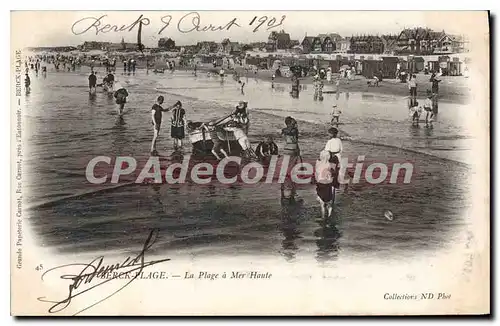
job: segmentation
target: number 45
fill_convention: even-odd
[[[36,271],[40,271],[43,270],[43,266],[44,265],[40,264],[36,266],[35,269]]]

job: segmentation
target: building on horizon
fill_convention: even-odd
[[[77,48],[81,49],[82,51],[101,50],[107,50],[108,46],[112,43],[111,42],[107,42],[89,41],[85,41],[85,42]]]
[[[261,51],[266,49],[267,45],[267,43],[265,42],[252,42],[247,45],[247,49],[248,48],[256,50],[261,50]]]
[[[369,35],[364,35],[360,36],[352,36],[350,39],[350,47],[347,53],[370,54],[382,54],[384,51],[384,44],[381,37],[377,36]]]
[[[386,35],[382,35],[381,37],[383,44],[383,54],[392,55],[394,56],[397,45],[398,34],[388,34]]]
[[[274,52],[278,50],[283,50],[292,48],[290,34],[285,32],[286,31],[282,30],[278,32],[274,31],[270,33],[266,46],[266,50],[269,52]]]
[[[321,34],[317,36],[305,36],[301,44],[304,53],[325,53],[329,54],[337,52],[340,46],[340,42],[343,38],[339,34],[335,33]]]
[[[217,52],[221,54],[227,55],[232,54],[237,54],[241,52],[241,50],[242,46],[237,42],[231,42],[230,39],[226,38],[221,42],[218,46]]]
[[[349,53],[350,49],[351,41],[350,42],[351,37],[345,37],[337,41],[336,48],[337,48],[336,53]]]
[[[204,54],[215,53],[217,52],[219,47],[217,43],[212,41],[201,41],[203,42],[198,42],[196,46],[199,50],[198,51],[199,54]]]
[[[466,37],[448,34],[443,30],[439,32],[434,31],[428,28],[417,27],[415,28],[411,28],[403,29],[398,36],[396,52],[398,54],[423,55],[440,54],[446,54],[468,52],[466,45],[467,43],[465,38]]]
[[[176,48],[175,42],[173,39],[169,38],[160,38],[158,41],[158,48],[165,50],[172,50]]]

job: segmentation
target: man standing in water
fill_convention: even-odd
[[[92,71],[88,78],[89,84],[89,92],[92,93],[96,86],[97,82],[97,78],[94,72],[95,71]]]
[[[175,107],[175,105],[167,108],[165,109],[160,105],[162,105],[164,101],[164,97],[159,95],[156,101],[156,102],[152,107],[152,112],[151,110],[152,118],[152,124],[154,129],[154,133],[151,146],[151,155],[158,155],[158,153],[156,149],[156,144],[159,134],[162,121],[163,112],[167,112],[171,110],[171,109]]]
[[[432,82],[432,87],[431,89],[433,94],[437,95],[439,91],[439,82],[441,82],[442,81],[438,79],[434,76],[435,77],[431,77],[430,81]]]
[[[293,74],[291,79],[292,81],[292,89],[291,94],[292,98],[297,98],[299,97],[299,93],[300,83],[298,76],[295,74]]]
[[[416,75],[410,75],[410,79],[408,82],[408,86],[410,93],[410,97],[412,101],[416,101],[417,94],[417,90]]]

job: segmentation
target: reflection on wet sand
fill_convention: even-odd
[[[292,261],[296,258],[296,254],[298,250],[297,240],[302,238],[301,235],[301,231],[298,229],[299,225],[299,220],[297,214],[294,213],[295,209],[290,210],[290,207],[284,207],[282,210],[282,218],[280,226],[281,231],[283,238],[281,242],[282,249],[281,252],[287,261]]]
[[[296,258],[298,253],[301,248],[301,243],[306,250],[307,244],[302,242],[304,238],[314,237],[317,248],[315,257],[318,262],[324,262],[338,259],[340,247],[339,240],[342,236],[342,232],[337,227],[335,223],[335,219],[331,219],[327,221],[322,220],[317,222],[321,228],[313,229],[307,225],[308,216],[301,202],[295,204],[283,205],[281,212],[281,221],[279,226],[282,236],[280,252],[286,261],[293,262]]]
[[[94,107],[96,103],[97,97],[95,93],[93,94],[89,93],[89,104],[92,109]]]
[[[340,246],[339,245],[339,239],[341,238],[342,234],[337,228],[334,222],[334,219],[327,221],[322,221],[319,223],[321,227],[316,230],[314,234],[317,238],[316,243],[317,245],[316,258],[318,262],[324,262],[332,260],[336,260],[338,258]]]
[[[151,208],[153,212],[154,215],[158,216],[162,216],[166,215],[166,206],[161,199],[162,197],[161,192],[160,194],[161,184],[157,184],[153,183],[150,187],[153,191],[152,192],[152,200],[154,204]]]
[[[116,154],[120,155],[124,153],[123,152],[128,140],[125,134],[127,129],[125,120],[120,116],[118,116],[115,121],[115,124],[113,128],[113,134],[112,147]]]

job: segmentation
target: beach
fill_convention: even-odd
[[[379,94],[405,97],[409,95],[407,83],[403,83],[394,78],[385,79],[379,83],[379,87],[369,87],[367,83],[370,80],[361,75],[356,75],[349,82],[341,77],[341,88],[343,91]],[[439,76],[442,81],[439,85],[439,97],[440,101],[455,103],[466,104],[470,101],[471,90],[468,86],[468,78],[461,76]],[[270,70],[245,71],[245,68],[236,65],[233,70],[224,70],[230,74],[237,72],[241,77],[256,78],[260,80],[271,82],[273,74],[275,76],[275,82],[281,84],[291,85],[291,77],[276,76],[276,73]],[[416,78],[418,85],[417,93],[419,97],[423,98],[427,95],[427,90],[431,90],[430,74],[421,73],[416,74]],[[330,92],[335,90],[335,81],[340,75],[334,71],[331,84],[324,80],[325,90]],[[300,83],[304,85],[312,85],[314,81],[311,76],[300,78]],[[201,71],[212,71],[215,69],[210,65],[205,64],[196,66]]]
[[[95,98],[89,97],[87,84],[88,68],[82,67],[81,72],[49,72],[46,77],[32,76],[32,90],[25,100],[25,148],[30,154],[25,160],[27,203],[29,220],[42,246],[69,253],[115,250],[126,251],[139,247],[143,240],[141,231],[159,228],[158,250],[173,251],[202,257],[259,253],[292,261],[314,257],[317,261],[332,261],[340,257],[405,258],[413,252],[432,251],[456,244],[457,228],[468,223],[463,217],[470,205],[467,177],[470,173],[468,156],[473,138],[467,125],[467,115],[472,114],[464,105],[467,94],[463,83],[451,78],[442,82],[443,98],[434,128],[412,128],[408,117],[406,85],[384,80],[379,87],[368,87],[362,78],[341,85],[339,96],[326,92],[324,101],[313,101],[313,87],[305,80],[298,100],[290,97],[288,80],[277,78],[273,89],[265,72],[259,72],[258,77],[242,77],[246,84],[242,95],[238,85],[229,75],[223,84],[217,76],[209,77],[200,69],[196,78],[191,71],[179,70],[157,74],[140,69],[133,75],[123,75],[118,68],[116,77],[130,93],[123,118],[117,116],[113,100],[99,90]],[[99,155],[148,157],[152,134],[151,107],[158,95],[164,95],[166,105],[182,101],[188,120],[205,121],[228,115],[240,100],[248,101],[251,123],[249,137],[253,146],[267,136],[273,136],[282,152],[284,143],[280,136],[285,117],[291,115],[297,120],[300,133],[299,142],[304,160],[314,162],[327,141],[331,109],[334,103],[342,107],[340,131],[344,148],[343,156],[353,159],[363,154],[366,162],[413,162],[415,170],[410,184],[356,184],[338,198],[333,211],[337,223],[326,225],[317,219],[320,215],[313,185],[302,186],[298,191],[301,202],[293,207],[280,206],[280,184],[257,184],[252,186],[211,184],[203,187],[189,183],[177,185],[123,184],[118,186],[90,184],[85,177],[85,168],[90,159]],[[173,151],[167,112],[157,146],[165,161]],[[394,213],[394,221],[387,220],[383,215],[388,209]],[[418,91],[419,101],[425,99],[425,86]],[[190,153],[190,143],[185,143],[183,152]],[[428,76],[418,75],[423,84]],[[98,70],[98,76],[104,76],[103,69]]]

